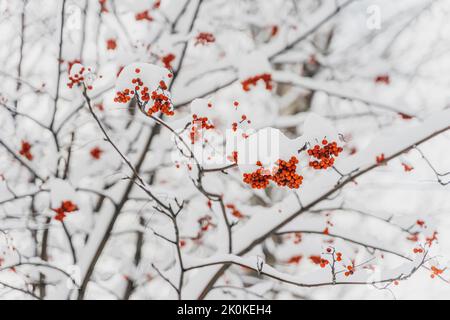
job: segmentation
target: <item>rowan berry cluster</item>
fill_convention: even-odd
[[[103,150],[98,147],[94,147],[94,148],[90,150],[90,154],[92,157],[93,158],[97,160],[100,159],[101,155],[103,152]]]
[[[166,115],[171,116],[175,113],[171,109],[171,101],[164,91],[168,88],[166,83],[161,80],[158,88],[150,93],[148,86],[145,86],[141,78],[137,77],[132,79],[131,84],[134,88],[125,88],[124,90],[116,92],[116,97],[115,95],[114,101],[120,103],[125,103],[129,102],[132,98],[136,96],[140,102],[146,103],[151,100],[154,104],[147,110],[147,114],[150,115],[157,112],[161,112]],[[134,73],[138,74],[142,71],[138,68],[136,68]],[[163,92],[156,92],[160,89]]]
[[[426,243],[429,247],[430,246],[434,243],[433,242],[437,240],[437,233],[438,235],[437,231],[434,231],[432,235],[430,237],[426,237]]]
[[[404,120],[411,120],[413,117],[410,115],[400,112],[397,114]]]
[[[227,208],[231,210],[231,213],[234,217],[239,218],[239,219],[244,217],[244,215],[238,210],[234,204],[227,204],[226,207]]]
[[[266,188],[271,180],[279,186],[286,186],[291,189],[298,189],[302,183],[303,177],[296,173],[297,168],[298,160],[295,156],[292,156],[290,160],[287,161],[280,159],[276,161],[277,167],[271,174],[268,170],[264,170],[260,161],[257,162],[257,165],[262,167],[251,173],[244,173],[243,177],[243,181],[248,184],[253,188],[258,189],[262,189]]]
[[[141,20],[153,21],[153,18],[150,16],[149,11],[150,10],[147,10],[140,12],[135,15],[136,22],[137,21],[143,21]]]
[[[31,153],[31,145],[30,143],[26,141],[22,141],[21,144],[21,150],[19,151],[20,155],[24,156],[24,157],[30,161],[33,160],[33,156]]]
[[[286,186],[292,189],[298,189],[302,183],[303,177],[297,174],[296,172],[298,161],[297,157],[292,156],[288,162],[280,159],[277,161],[277,165],[278,169],[270,178],[279,186]]]
[[[377,156],[376,157],[376,162],[377,164],[381,164],[385,162],[386,161],[384,153],[381,154]]]
[[[432,272],[430,276],[432,278],[436,278],[434,277],[439,276],[445,271],[445,267],[444,269],[440,269],[434,266],[431,266],[431,272]]]
[[[243,176],[243,182],[247,183],[248,184],[254,189],[265,189],[269,184],[271,176],[267,173],[267,171],[262,168],[258,168],[257,170],[251,173],[244,173]]]
[[[168,96],[163,93],[158,93],[155,91],[153,91],[150,98],[153,100],[153,104],[149,109],[147,112],[150,115],[159,111],[169,116],[175,115],[174,114],[173,110],[171,110],[171,104]]]
[[[84,73],[86,69],[83,65],[78,72],[72,75],[73,74],[69,74],[69,81],[67,84],[67,86],[71,89],[72,89],[74,85],[78,85],[84,81],[85,80]],[[72,66],[69,67],[72,68]]]
[[[106,7],[106,0],[99,0],[99,3],[101,7],[101,13],[107,13],[108,11],[108,9]]]
[[[244,113],[241,117],[241,119],[238,124],[238,122],[233,122],[232,125],[232,129],[235,133],[237,131],[239,124],[243,124],[241,123],[246,122],[249,124],[251,123],[251,120],[248,120],[246,115]]]
[[[292,264],[299,264],[301,260],[304,257],[301,255],[294,255],[296,256],[292,256],[287,262],[287,263]]]
[[[423,248],[417,247],[419,248],[414,248],[413,251],[415,253],[423,253],[424,252]]]
[[[349,265],[347,266],[346,267],[347,271],[344,272],[344,275],[347,277],[354,274],[354,267],[353,265]]]
[[[117,44],[116,40],[111,38],[112,39],[108,39],[106,43],[107,47],[107,50],[115,50],[117,48]]]
[[[236,151],[234,151],[230,154],[232,155],[227,157],[228,160],[233,162],[236,163],[238,162],[238,152]]]
[[[407,172],[412,171],[414,168],[411,166],[407,164],[403,163],[402,164],[403,168],[404,166],[404,171]]]
[[[173,69],[172,64],[172,63],[175,59],[176,58],[174,54],[170,53],[166,55],[162,57],[161,56],[161,60],[166,68],[171,70]]]
[[[81,60],[79,59],[73,59],[75,60],[67,61],[68,67],[68,71],[70,74],[73,65],[77,64],[81,64]],[[62,59],[61,64],[63,61]]]
[[[244,80],[241,82],[243,90],[248,92],[249,91],[251,86],[256,86],[258,81],[261,80],[265,83],[265,88],[270,91],[273,87],[272,82],[272,78],[271,74],[265,73],[263,74],[257,75]]]
[[[195,114],[192,115],[193,120],[192,121],[192,125],[196,125],[195,124],[199,125],[202,129],[206,129],[206,130],[210,129],[214,129],[215,127],[213,124],[209,123],[209,121],[208,117],[199,117]]]
[[[386,74],[382,74],[384,75],[379,75],[375,77],[374,81],[378,84],[378,83],[388,85],[390,84],[390,76]]]
[[[195,39],[196,39],[195,45],[201,44],[204,45],[208,43],[212,43],[215,42],[215,38],[213,34],[211,33],[204,32],[200,32],[196,37]]]
[[[325,259],[324,259],[320,256],[313,255],[308,258],[315,264],[320,265],[321,268],[325,268],[329,263],[329,261]]]
[[[270,32],[270,37],[273,37],[277,35],[279,30],[279,27],[277,25],[273,25],[272,27],[271,25]]]
[[[64,202],[63,200],[59,208],[51,209],[55,212],[56,212],[55,220],[61,221],[62,222],[64,218],[65,218],[67,213],[70,213],[78,210],[78,208],[73,202],[69,200],[65,200]]]
[[[333,258],[335,258],[335,260],[339,262],[342,261],[342,253],[340,252],[336,252],[336,257],[334,257],[334,252],[333,254]],[[329,247],[329,248],[326,249],[327,253],[330,253],[331,254],[333,250],[333,249]]]
[[[192,118],[193,118],[191,122],[192,126],[191,127],[190,136],[191,144],[195,144],[195,139],[200,129],[206,129],[204,130],[214,129],[215,127],[214,125],[210,123],[208,117],[199,117],[198,115],[194,114],[193,113]]]
[[[317,170],[324,169],[328,169],[326,168],[332,167],[335,161],[335,157],[338,157],[343,150],[343,148],[338,146],[335,141],[329,142],[325,138],[322,142],[322,147],[317,144],[312,148],[307,151],[309,155],[318,160],[309,161],[309,166]]]

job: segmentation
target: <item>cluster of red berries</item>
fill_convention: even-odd
[[[281,159],[277,160],[277,169],[271,174],[264,170],[260,161],[257,162],[257,165],[261,167],[254,172],[250,173],[244,173],[243,177],[244,177],[243,181],[248,184],[253,188],[258,189],[262,189],[266,188],[271,180],[279,186],[286,186],[292,189],[298,189],[302,183],[304,177],[296,173],[297,168],[298,160],[295,156],[292,156],[290,160],[286,161]]]
[[[382,154],[381,154],[377,156],[376,157],[376,162],[377,164],[381,164],[385,162],[386,158],[385,160],[385,156],[383,152]]]
[[[329,142],[325,139],[322,142],[322,147],[317,144],[312,148],[307,151],[309,155],[317,159],[309,162],[309,166],[317,170],[326,169],[333,166],[335,159],[334,157],[338,157],[343,150],[343,148],[338,146],[335,141]]]
[[[254,189],[265,189],[269,184],[271,176],[267,173],[267,171],[262,168],[258,168],[255,172],[249,173],[244,173],[243,176],[243,182],[244,182],[248,184]]]
[[[68,71],[70,74],[72,66],[75,64],[81,64],[81,63],[80,59],[75,59],[67,62],[68,64]],[[62,60],[61,62],[63,62]]]
[[[153,18],[150,16],[149,11],[150,10],[147,10],[140,12],[135,15],[136,22],[137,21],[143,21],[141,20],[153,21]]]
[[[435,276],[438,276],[442,274],[445,270],[445,267],[444,269],[440,269],[434,266],[431,266],[432,275],[431,273],[430,277],[433,278],[435,278]]]
[[[390,83],[390,79],[389,75],[385,74],[384,75],[380,75],[376,76],[374,80],[377,84],[379,83],[387,85],[391,84]]]
[[[320,256],[313,255],[308,258],[315,264],[320,265],[321,268],[325,268],[329,263],[329,261],[325,259],[324,259]]]
[[[270,27],[270,36],[273,37],[277,35],[279,30],[279,27],[276,25],[274,25]]]
[[[120,91],[116,92],[116,95],[113,102],[126,103],[130,101],[132,96],[134,96],[134,91],[127,88],[122,91]]]
[[[211,33],[204,32],[200,32],[196,37],[195,39],[196,39],[195,45],[201,44],[204,45],[208,43],[212,43],[215,42],[215,38],[213,34]]]
[[[400,112],[397,114],[404,120],[411,120],[413,117],[410,115]]]
[[[161,60],[166,68],[171,70],[173,69],[172,64],[172,63],[175,59],[176,58],[174,54],[170,53],[161,58]]]
[[[195,114],[193,114],[192,117],[193,119],[191,123],[192,124],[190,134],[191,144],[195,144],[195,139],[197,135],[199,129],[206,129],[204,130],[214,129],[215,127],[213,124],[209,123],[209,121],[208,117],[199,117]]]
[[[153,101],[153,105],[148,109],[147,113],[150,115],[159,111],[171,117],[174,113],[171,109],[171,103],[169,98],[164,92],[168,87],[166,83],[161,80],[159,84],[159,87],[163,92],[159,93],[157,91],[153,91],[149,94],[149,88],[145,86],[142,80],[138,77],[133,78],[131,82],[134,88],[125,88],[124,90],[116,92],[116,95],[114,99],[115,102],[126,103],[130,101],[133,96],[137,95],[142,102],[147,102],[151,100]],[[135,68],[135,73],[139,74],[141,70],[139,68]]]
[[[112,39],[108,39],[106,43],[107,47],[107,50],[115,50],[117,48],[117,44],[116,40],[111,38]]]
[[[226,207],[227,208],[231,210],[231,214],[235,217],[240,219],[244,217],[244,215],[238,210],[234,204],[227,204]]]
[[[437,233],[438,235],[437,231],[434,231],[432,235],[433,236],[427,237],[426,238],[426,243],[429,247],[430,246],[434,243],[433,242],[437,240]]]
[[[415,248],[414,247],[413,252],[417,254],[418,253],[423,253],[424,251],[422,248],[418,247],[419,248]]]
[[[26,141],[22,141],[21,144],[21,150],[19,151],[20,155],[24,156],[26,158],[30,161],[33,160],[33,156],[31,153],[31,145],[30,143]]]
[[[131,89],[127,88],[122,91],[120,91],[116,92],[116,96],[114,99],[115,102],[124,103],[126,103],[130,101],[132,97],[136,94],[138,94],[139,90],[141,90],[140,93],[141,97],[139,98],[143,101],[147,101],[151,98],[150,97],[148,93],[148,87],[143,84],[142,80],[138,77],[132,79],[131,83],[134,85],[134,89]],[[136,68],[135,71],[136,73],[140,73],[140,69]]]
[[[101,155],[103,152],[103,150],[98,147],[94,147],[94,148],[90,150],[90,154],[92,157],[93,158],[97,160],[100,159]]]
[[[271,179],[279,186],[286,186],[292,189],[298,189],[302,183],[303,177],[297,174],[296,172],[298,160],[294,155],[288,162],[280,159],[277,162],[278,169],[275,174],[272,175]]]
[[[412,171],[414,168],[411,166],[404,163],[402,163],[403,168],[404,166],[404,171],[407,172]]]
[[[67,84],[67,86],[71,89],[72,89],[74,85],[78,85],[84,81],[85,80],[84,75],[85,70],[86,70],[84,66],[80,68],[80,69],[77,73],[73,74],[74,75],[69,74],[69,81]],[[71,69],[73,65],[69,67]]]
[[[237,131],[239,124],[242,124],[245,120],[249,125],[251,122],[251,120],[248,120],[246,115],[244,113],[241,117],[241,121],[240,119],[239,123],[235,122],[232,123],[232,129],[235,133]]]
[[[206,129],[206,130],[210,129],[214,129],[215,127],[214,125],[209,123],[209,121],[208,117],[199,117],[195,114],[193,114],[192,117],[193,118],[192,122],[193,126],[194,124],[198,124],[202,129]]]
[[[272,78],[271,74],[265,73],[263,74],[257,75],[244,80],[241,83],[244,91],[250,91],[250,87],[252,86],[256,86],[257,82],[260,80],[264,81],[266,90],[272,90],[273,87],[272,82]]]
[[[347,271],[343,274],[347,277],[354,274],[354,266],[350,265],[348,266],[346,266]]]
[[[106,0],[99,0],[99,3],[101,7],[101,13],[107,13],[108,11],[108,9],[106,7]]]
[[[338,262],[342,261],[342,253],[340,252],[336,252],[336,258],[335,258]],[[331,253],[332,251],[332,247],[331,249],[330,247],[326,249],[327,253]]]
[[[287,263],[292,264],[299,264],[301,260],[304,257],[301,255],[294,255],[296,256],[292,256],[287,262]]]
[[[70,213],[78,210],[78,208],[73,202],[69,200],[65,200],[64,202],[63,200],[59,208],[53,209],[52,210],[57,213],[56,214],[55,219],[62,222],[64,218],[65,218],[67,213]]]
[[[233,162],[236,163],[238,162],[238,153],[237,151],[233,151],[230,157],[229,155],[227,158],[228,160]]]
[[[168,116],[173,116],[175,111],[171,110],[171,103],[168,97],[163,93],[158,93],[155,91],[153,91],[151,97],[153,101],[153,105],[151,106],[147,112],[150,115],[159,111]]]

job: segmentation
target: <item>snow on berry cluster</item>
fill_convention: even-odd
[[[258,81],[262,80],[265,84],[265,88],[270,91],[273,87],[271,74],[267,73],[263,73],[258,75],[252,76],[242,81],[241,80],[242,87],[244,91],[249,91],[251,90],[251,86],[256,86],[258,82]]]
[[[121,71],[117,80],[114,102],[119,103],[129,103],[131,99],[136,98],[139,104],[146,109],[147,114],[151,115],[160,112],[171,117],[174,113],[167,84],[172,75],[167,69],[150,64],[142,63],[135,63],[127,66]]]
[[[238,150],[239,160],[238,164],[242,174],[243,182],[255,189],[264,189],[268,187],[271,181],[279,187],[287,187],[291,189],[299,189],[304,182],[305,174],[312,175],[310,168],[325,170],[334,166],[336,159],[343,150],[342,146],[337,144],[338,134],[329,126],[327,121],[320,116],[312,114],[306,118],[303,126],[305,134],[294,139],[288,139],[279,129],[269,128],[260,129],[249,137]],[[322,140],[322,146],[317,144],[317,140]],[[326,128],[320,131],[316,128]],[[329,143],[328,138],[334,139]]]
[[[250,92],[252,87],[256,87],[259,83],[263,83],[266,90],[271,91],[273,87],[272,78],[272,71],[271,66],[266,57],[262,55],[258,52],[253,52],[245,56],[240,59],[239,70],[239,77],[242,88],[245,92]]]
[[[190,171],[193,166],[191,161],[202,161],[201,166],[205,167],[217,160],[215,167],[237,165],[241,173],[242,181],[253,189],[265,189],[272,184],[280,188],[299,189],[309,168],[325,170],[334,166],[336,159],[344,149],[338,143],[338,135],[327,120],[313,114],[307,117],[303,125],[303,135],[294,139],[289,139],[279,129],[269,128],[256,129],[265,125],[260,122],[255,124],[248,115],[251,111],[236,100],[215,102],[209,99],[195,99],[190,106],[190,115],[178,123],[188,120],[179,132],[180,137],[189,142],[193,157],[186,160]],[[167,83],[173,75],[167,69],[154,65],[142,63],[135,63],[125,67],[117,79],[115,103],[126,103],[135,98],[139,106],[149,115],[160,112],[169,116],[174,114]],[[260,80],[269,81],[271,78],[269,73],[262,73],[262,76],[249,77],[248,86]],[[182,160],[185,153],[181,148],[177,154]],[[175,162],[179,168],[178,158]]]
[[[73,202],[69,200],[64,200],[66,201],[62,201],[60,206],[57,208],[51,209],[56,213],[55,220],[62,221],[63,221],[66,216],[67,213],[71,213],[78,210],[78,208]]]
[[[195,38],[195,45],[201,44],[202,45],[206,45],[206,44],[215,42],[216,39],[212,33],[204,32],[200,32]]]

